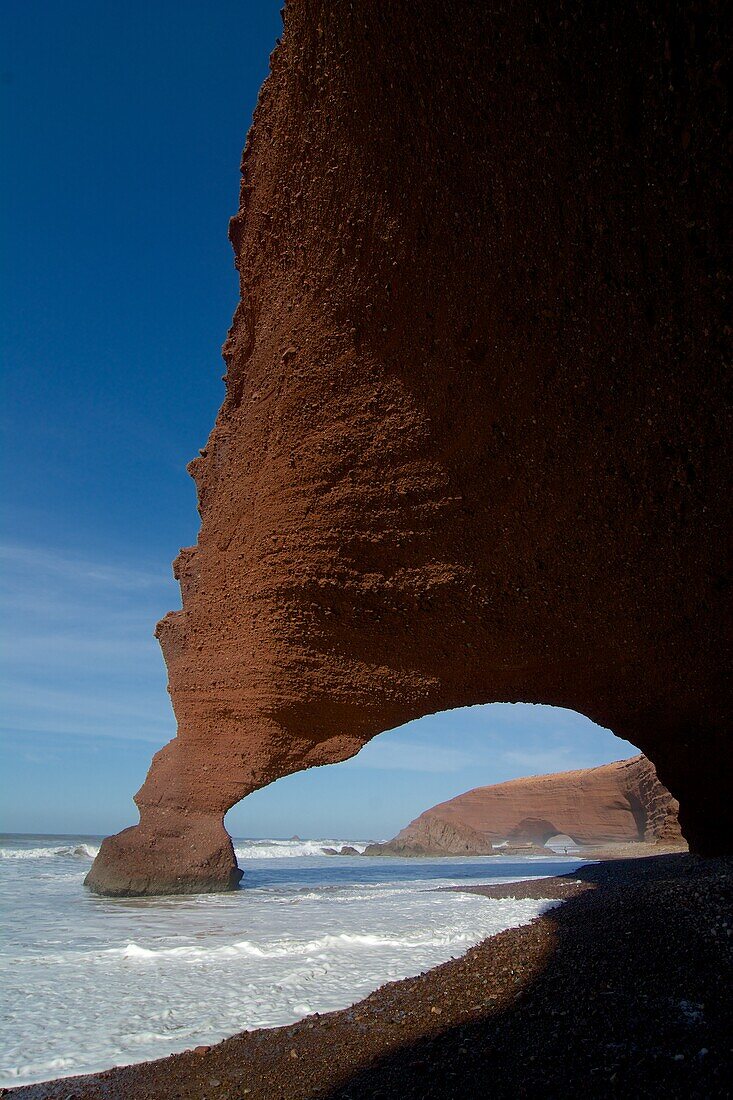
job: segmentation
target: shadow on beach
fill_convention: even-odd
[[[530,928],[511,929],[466,955],[466,998],[474,1004],[489,996],[472,1018],[389,1052],[322,1096],[332,1100],[376,1100],[381,1097],[656,1096],[704,1097],[733,1096],[733,861],[703,860],[688,856],[663,856],[585,866],[562,879],[468,889],[490,897],[560,897],[569,899]],[[438,967],[433,995],[434,1007],[442,1004]],[[542,925],[548,942],[544,953],[535,935]]]

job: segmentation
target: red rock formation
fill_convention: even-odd
[[[643,755],[590,769],[524,778],[475,789],[425,811],[387,844],[370,846],[367,854],[478,854],[491,852],[493,844],[505,841],[543,846],[553,835],[565,834],[581,845],[644,841],[672,843],[682,840],[677,816],[679,804],[658,780],[653,766]]]
[[[184,607],[158,624],[179,735],[157,755],[137,799],[141,824],[105,842],[87,881],[98,892],[123,893],[228,888],[238,875],[222,815],[244,795],[291,771],[348,758],[377,733],[436,710],[496,700],[545,702],[576,709],[642,747],[678,799],[685,834],[700,852],[728,850],[733,838],[723,647],[723,533],[728,504],[721,394],[727,268],[722,217],[727,186],[720,155],[724,119],[722,7],[708,0],[691,7],[633,2],[597,8],[577,0],[408,3],[403,0],[299,0],[290,4],[244,154],[240,211],[230,224],[242,294],[225,348],[227,395],[207,446],[192,464],[202,522],[198,544],[176,560]]]
[[[389,842],[369,844],[363,854],[370,856],[387,855],[403,856],[438,855],[489,855],[493,851],[491,842],[484,833],[476,830],[461,820],[459,815],[444,816],[437,812],[440,807],[434,807],[412,822]]]

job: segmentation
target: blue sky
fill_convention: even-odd
[[[237,207],[240,153],[280,27],[280,0],[169,0],[93,3],[88,0],[22,0],[0,8],[0,73],[4,159],[0,199],[2,246],[2,534],[0,540],[0,612],[3,624],[3,702],[0,723],[1,827],[13,831],[108,832],[137,820],[131,798],[145,774],[152,752],[175,733],[162,659],[151,632],[158,617],[181,602],[169,567],[179,548],[195,541],[198,524],[194,490],[184,466],[204,443],[223,395],[220,349],[236,303],[237,285],[226,227]],[[376,739],[353,761],[287,778],[246,800],[227,817],[235,835],[387,836],[427,806],[471,787],[529,773],[590,765],[630,754],[632,748],[578,715],[543,707],[493,706],[434,716]]]

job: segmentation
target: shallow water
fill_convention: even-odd
[[[556,902],[515,899],[496,900],[436,890],[440,886],[492,882],[564,873],[579,863],[554,857],[517,860],[489,858],[398,859],[324,856],[319,848],[363,843],[344,840],[298,841],[234,841],[244,876],[242,889],[232,894],[150,899],[103,899],[90,894],[81,884],[99,844],[99,837],[0,836],[0,889],[4,911],[0,963],[4,1009],[0,1026],[0,1085],[19,1084],[158,1057],[202,1043],[211,1043],[240,1030],[290,1023],[308,1014],[349,1006],[385,982],[413,975],[461,953],[484,937],[530,920]]]

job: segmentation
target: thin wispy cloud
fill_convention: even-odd
[[[116,563],[94,561],[43,548],[0,542],[0,569],[24,573],[31,572],[39,580],[44,576],[53,576],[76,585],[101,586],[107,588],[138,591],[168,585],[170,574],[169,570],[144,569]]]
[[[161,653],[152,635],[155,623],[174,603],[176,589],[168,566],[122,567],[117,563],[72,556],[54,549],[7,543],[0,544],[0,606],[3,618],[4,650],[2,676],[3,731],[32,740],[40,735],[55,735],[60,744],[75,735],[97,739],[116,738],[162,744],[175,732],[175,723],[165,687],[166,675]]]
[[[102,742],[116,741],[127,743],[145,743],[158,748],[175,736],[176,729],[173,717],[167,722],[161,720],[158,725],[150,723],[150,716],[146,715],[144,721],[136,722],[125,714],[117,724],[94,717],[85,717],[74,711],[69,720],[64,713],[57,714],[46,722],[35,711],[32,722],[21,719],[13,724],[0,726],[0,737],[7,743],[22,741],[26,745],[50,737],[57,740],[59,751],[75,751],[69,739],[74,738]]]
[[[554,746],[547,749],[531,750],[505,750],[500,753],[500,759],[506,765],[517,770],[520,775],[537,775],[560,771],[572,770],[585,766],[570,746]],[[618,758],[625,755],[622,747]]]
[[[475,754],[450,746],[440,746],[415,740],[404,742],[389,740],[392,735],[386,733],[373,740],[356,756],[342,766],[351,768],[443,774],[458,772],[472,765],[476,759]]]

